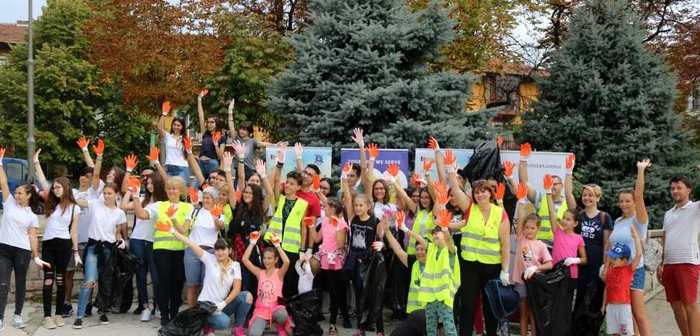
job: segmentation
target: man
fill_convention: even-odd
[[[304,169],[303,166],[302,157],[303,147],[300,143],[296,143],[295,145],[296,163],[297,169],[300,173],[301,171],[302,181],[299,191],[297,191],[296,196],[306,201],[308,204],[305,217],[313,217],[313,221],[315,224],[317,220],[321,215],[321,204],[319,199],[315,192],[312,189],[313,179],[315,175],[320,175],[320,170],[318,166],[314,164],[308,164]],[[310,241],[308,242],[302,242],[306,248],[307,254],[311,254],[314,242]]]
[[[664,285],[667,299],[671,306],[678,326],[683,336],[700,335],[700,313],[697,307],[696,302],[698,295],[698,280],[700,276],[700,247],[698,243],[700,236],[700,202],[690,202],[691,184],[685,177],[678,176],[671,179],[670,184],[670,194],[676,206],[666,212],[664,219],[662,240],[663,252],[657,275],[660,282]]]

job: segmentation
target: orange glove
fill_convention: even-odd
[[[274,232],[273,231],[272,236],[270,239],[270,243],[274,244],[273,245],[273,246],[278,247],[280,246],[281,240],[276,234],[276,232]]]
[[[102,139],[98,139],[97,144],[97,146],[93,146],[93,149],[98,157],[102,157],[105,147],[104,143]]]
[[[368,152],[370,157],[370,161],[372,161],[376,160],[376,159],[379,154],[379,148],[377,144],[370,144],[367,146],[367,150]]]
[[[128,191],[135,195],[137,198],[140,191],[141,183],[141,182],[140,178],[136,176],[130,176],[129,180],[127,182]]]
[[[531,154],[531,146],[529,143],[525,143],[521,145],[520,156],[520,161],[527,161],[529,157]]]
[[[510,161],[507,160],[503,162],[505,172],[504,173],[507,179],[512,179],[513,175],[514,167],[515,167],[513,163]]]
[[[240,191],[236,191],[235,196],[237,202],[239,202],[241,200],[242,196],[242,192]]]
[[[174,233],[175,229],[174,229],[172,224],[165,222],[160,222],[160,221],[156,223],[156,228],[158,231],[165,232]]]
[[[543,184],[546,194],[551,194],[552,192],[553,183],[553,179],[551,175],[549,174],[545,174],[544,177],[544,182]]]
[[[183,136],[183,141],[184,149],[185,147],[187,153],[190,154],[192,153],[192,140],[189,136],[185,136],[184,138]]]
[[[158,147],[154,146],[152,147],[150,147],[150,155],[149,155],[145,157],[149,160],[150,164],[154,166],[159,164],[159,157],[160,151]]]
[[[432,166],[435,162],[435,160],[429,159],[424,159],[423,162],[423,169],[425,173],[429,172],[431,170]]]
[[[399,173],[399,169],[400,170],[398,165],[396,162],[392,162],[387,166],[387,170],[392,176],[397,177]]]
[[[175,220],[175,216],[177,212],[177,208],[175,204],[171,204],[169,208],[167,209],[166,214],[170,220]]]
[[[497,201],[502,201],[505,194],[505,186],[503,183],[499,183],[497,186],[495,194],[495,197]]]
[[[224,211],[224,204],[222,203],[217,203],[210,211],[211,214],[214,219],[218,219]]]
[[[433,137],[430,137],[428,143],[428,147],[431,149],[435,150],[439,150],[440,148],[438,141]]]
[[[524,204],[527,202],[527,194],[528,190],[526,184],[522,183],[521,183],[517,185],[516,190],[516,196],[519,201]]]
[[[2,164],[2,160],[5,154],[6,150],[5,148],[0,147],[0,167]]]
[[[165,117],[168,115],[171,109],[171,105],[169,101],[166,101],[162,103],[162,116]]]
[[[406,216],[404,211],[397,211],[394,215],[394,216],[396,220],[397,228],[405,232],[409,231],[408,227],[405,224],[405,218]]]
[[[411,183],[416,187],[421,187],[427,184],[426,180],[421,177],[418,173],[413,173],[412,176]]]
[[[138,162],[138,161],[137,157],[133,154],[131,154],[124,158],[126,167],[126,171],[131,173],[136,166]]]
[[[85,137],[84,136],[78,139],[77,143],[79,147],[83,152],[87,152],[88,151],[87,147],[88,147],[90,141]]]
[[[452,217],[452,212],[446,209],[443,209],[439,211],[438,224],[443,230],[443,231],[447,231],[448,228],[451,223]]]
[[[565,167],[567,171],[567,174],[571,175],[572,174],[575,163],[575,154],[571,153],[573,154],[568,155],[566,159],[566,162]]]
[[[439,204],[447,204],[449,197],[449,193],[446,187],[442,182],[439,182],[434,184],[435,191],[437,195]]]
[[[352,163],[348,161],[349,162],[346,162],[342,170],[341,176],[341,180],[347,180],[347,176],[350,172],[352,169]]]
[[[223,136],[221,132],[219,130],[212,135],[212,141],[215,146],[218,146],[218,143],[219,141],[222,137]]]
[[[452,150],[447,150],[445,153],[445,163],[448,167],[449,168],[449,172],[453,173],[457,171],[456,166],[457,157],[454,155]]]
[[[304,217],[303,220],[302,219],[304,225],[308,228],[312,228],[315,226],[315,222],[313,217]]]
[[[190,202],[194,204],[198,203],[198,193],[197,189],[193,188],[194,187],[189,187],[188,189],[189,199],[190,197]]]
[[[202,89],[199,94],[199,97],[200,99],[205,96],[209,93],[209,90],[207,89]]]
[[[320,189],[320,182],[321,178],[320,174],[314,174],[313,178],[312,187],[314,191],[319,191]]]
[[[499,149],[502,148],[503,140],[500,136],[496,138],[496,141]]]
[[[249,234],[249,241],[251,245],[256,245],[257,242],[260,237],[260,231],[254,231]]]

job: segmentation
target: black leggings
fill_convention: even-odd
[[[497,322],[492,312],[488,298],[484,290],[486,283],[490,280],[498,278],[501,270],[501,264],[485,264],[478,262],[460,260],[461,264],[461,283],[467,286],[460,286],[461,294],[461,314],[459,322],[459,332],[460,336],[471,336],[474,326],[474,319],[480,290],[482,293],[482,304],[485,323],[486,335],[491,336],[496,336]]]
[[[43,303],[44,317],[51,317],[52,295],[53,287],[55,283],[57,289],[56,296],[56,304],[55,315],[61,316],[65,297],[65,285],[64,280],[67,267],[72,254],[71,247],[71,239],[66,239],[56,238],[42,242],[42,259],[47,263],[51,264],[51,268],[44,268]]]
[[[182,300],[182,292],[185,280],[184,271],[184,250],[177,251],[161,249],[154,249],[153,254],[159,278],[156,290],[160,290],[158,305],[162,314],[161,317],[161,325],[164,325],[177,316]]]
[[[0,309],[0,321],[4,318],[4,308],[7,302],[9,291],[10,277],[13,269],[15,273],[15,310],[14,314],[21,315],[22,310],[26,293],[26,285],[27,273],[31,256],[31,251],[4,244],[0,244],[0,305],[3,309]]]
[[[344,319],[349,320],[349,316],[346,299],[346,283],[342,276],[343,270],[322,270],[327,281],[330,299],[330,324],[336,324],[338,309],[340,311]]]

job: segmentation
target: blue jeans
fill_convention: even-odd
[[[98,256],[94,246],[87,247],[86,256],[84,263],[84,277],[85,279],[81,287],[79,297],[78,310],[77,314],[78,318],[83,318],[89,298],[97,281],[99,272],[98,265]],[[102,250],[102,253],[104,258],[104,262],[108,261],[111,255],[111,251],[110,248],[105,246]],[[92,287],[87,286],[88,283],[93,283]]]
[[[252,304],[246,301],[247,296],[251,294],[246,291],[242,291],[234,300],[224,308],[221,314],[212,315],[207,319],[207,323],[216,330],[220,330],[228,328],[230,324],[230,316],[234,315],[234,327],[243,326]]]
[[[203,284],[205,275],[205,267],[201,259],[197,257],[195,253],[194,253],[189,247],[185,249],[183,262],[184,262],[185,273],[186,281],[186,286],[199,286]],[[211,249],[205,250],[205,252],[213,255],[215,251],[212,247]]]
[[[159,302],[159,296],[158,291],[155,290],[155,286],[158,282],[158,275],[156,270],[155,261],[153,257],[153,242],[137,239],[131,239],[129,242],[130,251],[137,257],[143,260],[144,262],[136,273],[138,297],[139,303],[143,305],[149,303],[147,285],[147,274],[150,272],[152,283],[155,303]]]
[[[201,159],[197,162],[199,162],[200,169],[204,178],[208,179],[210,173],[218,170],[219,168],[219,163],[218,159],[211,159],[207,160],[201,160]]]
[[[174,176],[178,176],[182,177],[185,181],[185,183],[189,185],[190,181],[190,171],[189,167],[185,167],[173,165],[165,165],[165,168],[167,176],[170,177]]]

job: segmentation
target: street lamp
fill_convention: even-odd
[[[32,0],[28,0],[29,9],[28,10],[28,56],[27,63],[28,89],[27,96],[28,118],[27,156],[28,166],[28,182],[34,179],[35,174],[34,165],[32,161],[32,157],[35,151],[35,146],[36,142],[34,136],[34,70],[33,47],[33,33],[32,29],[33,13],[32,9],[33,5]]]

